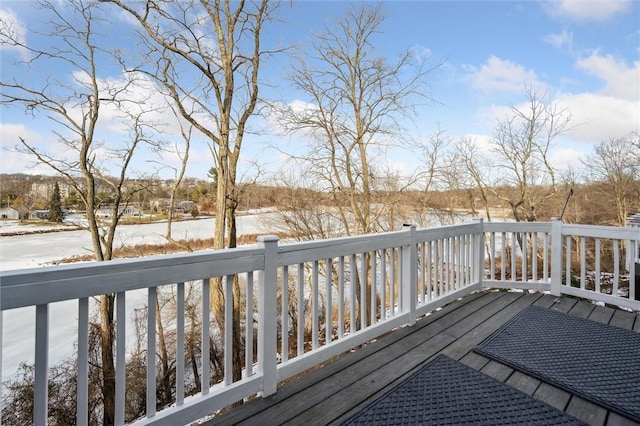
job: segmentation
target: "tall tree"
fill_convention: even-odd
[[[385,17],[381,9],[363,6],[351,8],[334,26],[315,36],[312,47],[298,57],[288,78],[294,88],[298,90],[308,104],[304,109],[296,105],[275,105],[274,112],[279,124],[289,133],[311,136],[312,141],[307,152],[295,158],[299,164],[304,164],[318,186],[333,197],[337,204],[347,207],[341,215],[345,235],[362,234],[378,231],[380,211],[371,198],[377,189],[377,179],[382,177],[382,167],[378,168],[375,162],[382,159],[386,145],[402,141],[402,120],[411,117],[418,98],[424,99],[425,76],[434,68],[425,69],[424,62],[407,50],[395,62],[378,55],[375,46],[376,36]]]
[[[157,81],[175,103],[176,109],[187,122],[208,139],[217,171],[216,220],[214,236],[214,248],[236,247],[237,243],[236,212],[238,205],[238,163],[245,134],[249,131],[249,120],[254,113],[258,100],[260,63],[267,52],[261,48],[261,37],[263,26],[268,19],[275,3],[262,0],[253,2],[225,0],[189,0],[173,2],[105,0],[111,2],[129,14],[138,24],[147,46],[150,66],[138,68]],[[240,379],[243,362],[240,329],[240,289],[236,278],[233,285],[234,313],[234,358],[233,379]],[[219,327],[224,328],[223,312],[224,298],[220,280],[214,280],[213,305]],[[186,73],[192,74],[194,78],[184,78]]]
[[[583,162],[587,169],[587,179],[594,183],[603,184],[600,196],[600,200],[610,200],[609,205],[615,206],[615,222],[611,225],[625,226],[628,215],[633,212],[632,208],[636,211],[640,210],[640,134],[636,131],[622,137],[600,142],[595,148],[593,153],[588,156]]]
[[[475,203],[476,191],[480,195],[488,222],[491,221],[491,214],[489,198],[489,187],[491,180],[489,173],[490,169],[488,160],[484,157],[480,151],[477,140],[469,137],[465,137],[455,141],[454,146],[454,152],[451,164],[455,167],[460,168],[463,182],[463,188],[469,192],[470,199],[469,200],[471,209],[474,215],[476,215],[476,207]]]
[[[287,132],[311,137],[309,150],[295,159],[317,188],[329,195],[336,214],[334,220],[342,224],[342,235],[355,235],[381,231],[390,221],[383,216],[389,212],[384,203],[374,202],[374,194],[383,188],[388,176],[383,176],[383,155],[387,144],[401,142],[402,120],[412,116],[414,106],[423,95],[425,77],[432,69],[424,68],[424,62],[407,50],[395,61],[379,56],[375,46],[376,37],[385,16],[379,7],[351,7],[344,17],[337,20],[334,26],[315,36],[311,48],[297,57],[288,79],[308,104],[302,109],[298,104],[274,105],[274,116]],[[371,290],[367,290],[367,301],[371,296]],[[366,303],[368,310],[372,304]],[[364,277],[368,271],[362,271]]]
[[[63,218],[63,213],[62,209],[60,191],[58,183],[56,182],[52,193],[50,199],[48,207],[49,209],[48,220],[51,222],[62,222]]]
[[[52,131],[58,146],[49,150],[21,136],[16,148],[34,157],[37,162],[44,164],[65,178],[81,199],[86,211],[87,226],[92,238],[94,258],[99,261],[110,260],[113,254],[115,232],[127,203],[140,188],[131,189],[125,186],[134,154],[145,144],[153,144],[147,136],[150,128],[144,117],[148,110],[145,102],[134,95],[132,89],[139,86],[136,73],[124,73],[121,78],[102,78],[99,71],[105,67],[119,67],[120,62],[106,45],[106,34],[110,29],[110,23],[99,2],[92,0],[79,0],[63,4],[55,1],[43,0],[38,3],[49,20],[43,23],[44,33],[33,31],[33,37],[42,37],[43,43],[30,45],[6,23],[0,26],[0,43],[20,48],[24,54],[10,73],[4,71],[0,83],[0,103],[24,106],[26,113],[52,123]],[[101,362],[104,424],[114,423],[115,380],[114,355],[114,294],[100,296],[99,328],[101,343]],[[102,140],[98,129],[106,110],[108,116],[115,116],[119,129],[127,129],[112,136],[108,144]],[[101,221],[96,214],[102,203],[99,194],[107,190],[111,199],[109,220]],[[47,72],[39,74],[33,70],[65,70],[68,79],[53,77]],[[27,74],[31,75],[28,81],[23,78]]]
[[[570,129],[569,125],[571,116],[569,111],[549,102],[547,91],[539,92],[531,87],[526,87],[527,103],[522,106],[512,106],[509,113],[505,118],[498,121],[492,142],[493,150],[496,155],[495,162],[500,174],[497,183],[500,187],[493,190],[494,194],[509,205],[515,221],[537,221],[538,210],[558,193],[555,170],[550,161],[550,152],[558,136]]]

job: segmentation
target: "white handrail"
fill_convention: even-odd
[[[155,295],[165,287],[175,288],[178,305],[175,317],[177,349],[175,406],[156,411],[155,333],[147,333],[147,416],[136,423],[190,422],[256,393],[266,397],[276,392],[278,382],[402,325],[413,325],[418,317],[465,294],[487,287],[537,289],[558,295],[569,294],[639,310],[633,273],[628,280],[628,293],[621,294],[619,266],[625,256],[636,251],[640,242],[640,227],[619,228],[564,224],[557,220],[545,223],[482,222],[427,229],[406,225],[401,231],[281,245],[277,237],[260,237],[256,245],[235,249],[0,272],[0,308],[4,311],[36,305],[36,369],[34,421],[43,425],[47,419],[48,334],[51,323],[49,305],[55,302],[78,299],[78,424],[86,424],[88,391],[88,330],[90,298],[108,293],[116,294],[116,423],[124,422],[126,314],[125,305],[131,291],[146,291],[148,310],[147,330],[156,330]],[[209,361],[201,364],[202,388],[198,394],[185,396],[185,283],[197,282],[201,292],[201,351],[209,354],[212,326],[209,279],[221,277],[225,301],[224,334],[220,336],[224,357],[224,378],[212,387]],[[244,306],[245,373],[240,381],[232,381],[232,296],[233,277],[243,275]],[[600,277],[605,269],[611,269],[615,282],[610,286]],[[256,338],[257,354],[252,350]],[[258,310],[254,313],[254,295]]]

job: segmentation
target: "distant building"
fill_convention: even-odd
[[[159,198],[151,201],[150,204],[151,209],[158,212],[164,212],[166,213],[170,204],[170,199],[168,198]]]
[[[100,208],[95,211],[95,216],[98,218],[107,218],[111,217],[112,213],[112,209],[110,208]]]
[[[49,199],[53,193],[55,185],[55,182],[35,182],[31,184],[31,189],[30,194],[39,198],[44,199]],[[68,197],[71,190],[72,190],[71,186],[65,183],[58,183],[61,198],[64,199]]]
[[[182,201],[175,207],[175,211],[188,212],[190,212],[193,207],[194,207],[195,203],[194,201]]]
[[[33,217],[34,216],[39,219],[44,220],[48,220],[50,211],[49,209],[41,209],[37,210],[33,210],[31,213]]]
[[[143,212],[137,207],[129,206],[122,210],[121,211],[123,216],[136,217],[142,216]],[[112,207],[105,207],[96,210],[95,215],[98,218],[110,218],[112,215]]]
[[[7,219],[16,220],[20,219],[20,215],[19,211],[11,207],[3,207],[5,208],[0,208],[0,219]]]
[[[128,207],[123,210],[123,215],[126,216],[132,216],[137,217],[142,216],[142,210],[137,207],[128,206]]]

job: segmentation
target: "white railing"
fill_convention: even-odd
[[[2,272],[0,276],[0,297],[2,312],[35,305],[35,375],[34,424],[46,424],[48,413],[48,380],[51,324],[50,307],[58,303],[73,303],[72,317],[77,319],[77,424],[87,424],[89,416],[89,338],[96,296],[115,293],[115,424],[124,424],[127,388],[125,367],[134,329],[127,315],[134,300],[146,299],[146,330],[174,330],[175,370],[171,393],[175,404],[168,408],[159,406],[156,396],[159,359],[157,355],[160,333],[146,333],[146,408],[144,418],[135,420],[136,424],[168,423],[181,425],[206,416],[243,399],[256,395],[268,396],[275,393],[279,382],[400,326],[413,324],[420,316],[463,295],[487,287],[526,288],[574,295],[639,310],[632,273],[625,293],[621,292],[619,266],[624,258],[622,251],[638,249],[640,229],[565,225],[558,221],[547,223],[476,223],[421,230],[407,224],[402,231],[299,243],[280,244],[276,237],[261,237],[257,246],[208,252]],[[198,354],[222,353],[222,360],[196,362],[184,352],[198,330]],[[176,312],[157,323],[157,301],[160,295],[173,303]],[[234,348],[244,354],[242,378],[235,381],[232,374]],[[233,341],[234,307],[240,314],[241,342]],[[211,299],[220,300],[219,287],[225,304],[221,317],[212,311]],[[613,283],[604,285],[598,277],[612,268]],[[196,370],[201,387],[193,389],[194,375]],[[593,284],[587,279],[591,270],[596,275]],[[234,292],[234,281],[241,292]]]
[[[636,291],[634,271],[633,264],[629,267],[625,260],[629,254],[637,253],[640,243],[640,228],[579,225],[569,225],[555,220],[547,223],[486,223],[482,226],[485,237],[485,256],[487,269],[483,282],[483,286],[506,288],[535,289],[550,292],[555,295],[566,294],[640,311],[640,291]]]

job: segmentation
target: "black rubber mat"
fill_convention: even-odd
[[[501,382],[441,354],[419,370],[344,422],[343,425],[405,425],[412,424],[435,425],[582,425],[582,422]]]
[[[474,349],[476,352],[540,379],[634,420],[640,423],[640,333],[635,332],[543,308],[530,306]]]

